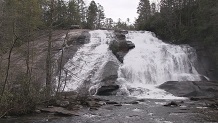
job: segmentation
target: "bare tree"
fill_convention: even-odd
[[[66,45],[66,43],[68,39],[69,30],[68,30],[65,36],[61,51],[61,55],[59,65],[59,71],[58,80],[58,84],[56,93],[58,94],[58,92],[60,92],[61,83],[62,69],[63,64],[62,66],[63,63],[64,49]]]
[[[4,81],[2,90],[1,94],[1,98],[0,101],[1,101],[4,94],[5,90],[8,80],[9,74],[11,63],[11,55],[14,48],[17,40],[19,39],[16,34],[15,31],[15,27],[16,25],[14,20],[13,25],[13,37],[11,46],[8,54],[8,58],[6,71],[6,75]]]

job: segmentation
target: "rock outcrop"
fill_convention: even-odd
[[[189,45],[196,49],[196,53],[198,57],[197,56],[197,61],[195,65],[195,67],[199,73],[199,74],[207,76],[211,80],[216,80],[217,82],[218,78],[217,74],[218,72],[218,61],[217,57],[218,51],[218,47],[217,49],[218,44],[210,45],[205,45],[204,43],[197,41],[192,41],[194,42],[190,42]]]
[[[68,37],[70,38],[67,39],[66,46],[64,47],[63,60],[62,58],[62,63],[61,67],[59,66],[58,68],[63,68],[63,66],[67,63],[69,59],[73,58],[73,57],[79,48],[85,44],[89,42],[90,38],[90,36],[89,32],[85,30],[85,31],[79,33],[81,34],[76,34],[79,32],[73,32],[75,31],[70,32]],[[61,57],[59,57],[58,61],[60,61]],[[75,35],[80,35],[76,37]]]
[[[123,59],[124,57],[129,51],[130,50],[136,47],[135,46],[131,41],[126,41],[125,33],[126,34],[129,32],[127,31],[115,31],[116,41],[115,39],[112,43],[111,41],[109,48],[117,58],[119,61],[123,63]]]
[[[118,73],[117,72],[119,68],[120,63],[114,55],[110,52],[110,53],[109,57],[110,56],[108,60],[104,65],[101,70],[100,79],[100,87],[98,89],[96,94],[99,95],[114,95],[116,94],[116,90],[120,89],[119,88],[119,86],[116,82],[116,81],[118,77]]]
[[[183,97],[187,97],[192,98],[190,97],[199,98],[218,98],[218,83],[215,81],[185,81],[181,82],[175,81],[169,81],[159,86],[159,88],[164,90],[176,96]]]

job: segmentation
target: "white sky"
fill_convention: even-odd
[[[138,16],[137,11],[137,7],[139,3],[139,0],[94,0],[95,2],[100,4],[104,7],[105,13],[107,18],[111,18],[115,21],[118,21],[118,18],[121,18],[122,21],[126,21],[128,17],[129,19],[130,17],[130,22],[134,22],[136,17]],[[88,6],[91,0],[86,0],[87,2],[87,6]],[[159,0],[150,0],[151,2],[155,2]]]
[[[126,21],[128,17],[129,19],[130,17],[130,21],[133,22],[134,22],[135,19],[134,18],[138,16],[136,12],[137,10],[136,11],[139,1],[140,0],[94,0],[95,2],[100,4],[104,7],[105,13],[107,18],[111,18],[115,21],[118,21],[118,18],[121,18],[122,21]],[[92,0],[87,0],[89,1],[88,3]]]

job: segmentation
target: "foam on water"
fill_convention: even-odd
[[[120,67],[118,72],[119,76],[118,81],[122,86],[122,90],[127,92],[131,96],[142,98],[168,99],[180,99],[164,91],[157,88],[158,85],[162,84],[167,81],[199,81],[200,77],[197,71],[193,66],[193,62],[195,62],[196,58],[195,50],[189,46],[185,45],[180,46],[176,45],[167,44],[156,38],[152,33],[148,32],[130,32],[126,36],[127,40],[131,41],[135,44],[135,48],[130,51],[124,58],[124,64]]]

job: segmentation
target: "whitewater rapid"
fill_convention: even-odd
[[[135,48],[128,52],[128,54],[124,57],[124,61],[123,65],[119,68],[118,75],[119,76],[118,81],[122,86],[122,90],[126,92],[131,96],[143,98],[167,99],[176,98],[174,96],[156,87],[168,81],[199,81],[200,77],[198,73],[192,64],[197,61],[196,60],[197,57],[194,49],[187,45],[180,45],[182,46],[167,44],[163,42],[157,38],[150,32],[130,32],[126,35],[126,39],[133,42],[135,44]]]

